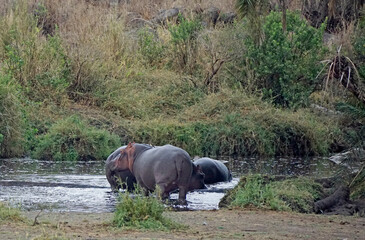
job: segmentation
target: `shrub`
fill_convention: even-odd
[[[287,17],[287,31],[283,32],[281,20],[281,14],[277,12],[271,12],[266,18],[263,26],[264,38],[261,44],[257,45],[254,40],[249,36],[245,42],[247,49],[247,60],[249,63],[249,68],[253,69],[256,74],[256,84],[263,92],[263,98],[271,101],[275,104],[281,106],[295,108],[307,105],[309,96],[317,83],[316,76],[320,70],[320,66],[319,62],[322,57],[323,52],[322,48],[322,37],[325,25],[318,29],[312,27],[296,13],[288,12]]]
[[[171,35],[172,52],[173,60],[177,66],[181,72],[187,71],[188,74],[193,74],[196,69],[196,60],[198,44],[197,39],[199,31],[202,29],[201,23],[197,20],[189,20],[179,15],[179,25],[171,25],[168,29]]]
[[[41,136],[35,150],[32,154],[34,158],[61,161],[90,160],[100,160],[104,159],[116,148],[121,145],[118,137],[104,130],[100,130],[93,127],[88,126],[87,123],[76,116],[72,116],[62,120],[61,120],[52,125],[47,133]]]
[[[159,64],[161,60],[165,57],[165,47],[162,42],[158,39],[157,38],[156,34],[147,28],[143,29],[139,32],[139,51],[142,57],[145,61],[145,62],[151,66],[155,66]]]
[[[163,213],[165,209],[164,205],[156,198],[152,196],[143,196],[141,188],[137,188],[134,196],[127,192],[123,193],[120,193],[114,216],[113,222],[115,226],[120,227],[129,227],[147,229],[153,229],[166,230],[174,228],[181,227],[181,226],[168,219],[163,216]]]

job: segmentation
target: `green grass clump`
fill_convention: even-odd
[[[22,113],[23,109],[18,98],[19,94],[16,87],[11,78],[7,75],[2,75],[0,72],[0,157],[9,157],[20,156],[23,152],[23,138],[24,130],[23,132],[24,123]]]
[[[309,179],[304,178],[290,179],[282,181],[275,181],[269,177],[264,177],[260,175],[251,175],[253,176],[243,177],[237,187],[228,193],[223,200],[225,201],[222,206],[241,207],[243,208],[251,206],[267,209],[283,211],[292,211],[304,213],[309,213],[313,212],[313,205],[322,195],[322,186]]]
[[[273,182],[270,184],[276,193],[277,197],[286,203],[286,204],[292,211],[304,213],[309,213],[313,212],[313,206],[314,202],[320,199],[323,194],[322,186],[320,184],[316,183],[312,180],[304,178],[296,178],[298,179],[293,179],[277,182]]]
[[[265,182],[262,176],[258,175],[255,175],[245,178],[245,183],[242,187],[238,188],[234,195],[232,202],[229,204],[232,206],[244,207],[253,206],[259,208],[271,209],[276,210],[290,210],[289,206],[282,200],[278,198],[275,191],[271,185]]]
[[[0,202],[0,222],[5,221],[23,221],[23,219],[20,214],[20,210],[16,208],[13,208],[9,206],[5,203],[4,202]]]
[[[40,137],[39,142],[36,147],[32,157],[39,159],[62,161],[91,160],[97,160],[104,159],[116,148],[121,145],[118,136],[111,134],[107,131],[98,129],[94,127],[88,126],[88,124],[77,116],[73,115],[63,120],[61,120],[52,125],[48,132]]]
[[[164,217],[163,213],[165,209],[164,205],[156,198],[153,196],[143,196],[142,192],[138,187],[134,196],[127,192],[120,194],[113,221],[113,224],[118,227],[122,227],[143,229],[164,230],[168,230],[182,227],[180,225]]]
[[[333,143],[336,129],[336,124],[332,124],[331,128],[320,119],[304,111],[299,111],[294,113],[282,110],[272,109],[265,109],[255,112],[251,111],[244,115],[234,110],[230,113],[226,110],[220,110],[208,120],[203,120],[197,115],[198,120],[185,121],[181,121],[161,119],[152,120],[147,122],[134,122],[131,126],[133,138],[136,142],[144,142],[151,143],[155,145],[172,144],[181,147],[193,155],[208,155],[212,156],[223,155],[252,156],[296,156],[321,155],[326,154],[329,150],[331,143]]]

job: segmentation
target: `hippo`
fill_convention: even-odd
[[[147,192],[154,191],[158,185],[160,192],[160,198],[165,199],[169,197],[170,192],[179,189],[179,203],[186,205],[186,192],[196,189],[205,189],[206,187],[204,183],[204,174],[201,170],[200,166],[193,164],[188,153],[182,149],[171,145],[157,146],[151,146],[146,144],[130,143],[125,148],[121,149],[119,156],[114,158],[110,161],[110,168],[115,171],[120,171],[129,169],[135,177],[138,184]]]
[[[131,171],[129,169],[123,170],[119,170],[114,167],[113,164],[115,160],[121,157],[121,151],[126,148],[126,146],[122,146],[116,150],[107,158],[105,166],[106,176],[109,183],[111,187],[112,191],[117,191],[120,189],[126,189],[129,191],[133,191],[135,188],[135,184],[137,183],[135,178]]]
[[[204,180],[205,184],[211,184],[219,182],[225,182],[230,181],[232,180],[232,176],[230,171],[229,170],[221,161],[212,159],[207,157],[203,157],[198,159],[194,161],[194,164],[199,165],[205,175],[205,176]]]

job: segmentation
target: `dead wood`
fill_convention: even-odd
[[[348,187],[342,185],[331,195],[326,198],[323,199],[316,202],[315,201],[314,208],[315,213],[320,213],[333,207],[337,205],[340,205],[345,203],[349,201],[349,192],[350,192]]]

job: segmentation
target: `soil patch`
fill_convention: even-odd
[[[365,218],[350,216],[333,216],[257,210],[227,209],[209,211],[165,212],[166,216],[189,227],[184,229],[167,232],[162,231],[117,229],[110,226],[113,213],[77,213],[73,212],[61,213],[41,213],[37,219],[40,224],[34,225],[23,223],[0,223],[0,239],[106,239],[226,239],[364,239],[365,233]],[[24,214],[32,223],[39,212],[25,212]]]

